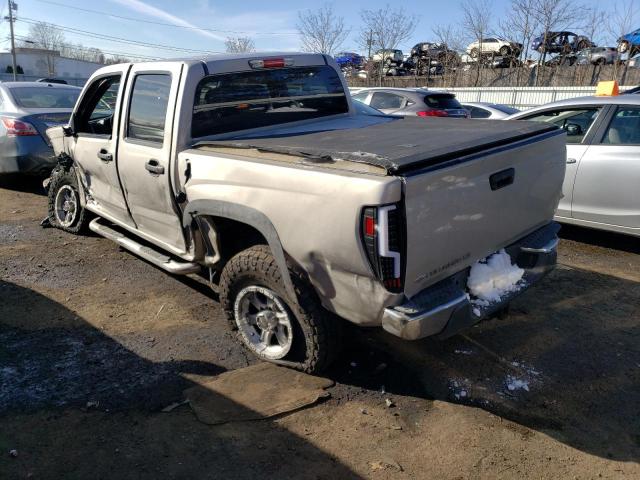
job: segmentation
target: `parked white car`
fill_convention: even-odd
[[[523,45],[519,43],[512,42],[498,37],[493,37],[489,38],[484,38],[481,45],[478,40],[469,44],[466,51],[474,59],[478,57],[480,53],[485,54],[497,54],[503,56],[511,56],[518,57],[522,51]]]

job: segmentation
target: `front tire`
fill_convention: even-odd
[[[262,244],[240,252],[229,261],[222,272],[220,282],[220,302],[232,329],[237,331],[240,342],[254,355],[263,360],[283,365],[313,374],[319,373],[328,367],[338,354],[340,339],[340,320],[322,307],[314,291],[307,281],[290,268],[289,272],[297,298],[291,298],[287,291],[279,268],[269,248]]]
[[[502,46],[499,51],[499,54],[504,57],[509,56],[511,52],[511,51],[510,47],[506,46]]]
[[[67,232],[77,234],[85,230],[89,221],[89,214],[81,204],[77,178],[73,167],[70,168],[58,167],[51,173],[51,180],[48,190],[48,218],[51,225]]]

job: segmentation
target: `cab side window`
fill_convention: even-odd
[[[553,124],[565,130],[567,134],[567,143],[572,144],[577,144],[582,143],[588,131],[598,115],[600,108],[593,107],[591,108],[570,108],[547,111],[520,118],[523,120],[528,120]]]
[[[141,74],[136,76],[131,96],[127,129],[127,138],[151,143],[155,146],[161,147],[163,143],[167,109],[172,77],[168,74]]]
[[[118,97],[118,93],[120,85],[120,75],[114,75],[97,79],[89,88],[79,107],[78,112],[74,121],[74,131],[77,133],[82,133],[101,136],[110,137],[113,129],[113,119]]]
[[[628,107],[619,107],[615,115],[611,121],[603,138],[602,143],[612,145],[640,145],[640,108]]]

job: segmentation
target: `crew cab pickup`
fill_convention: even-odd
[[[96,71],[86,84],[67,126],[47,130],[59,162],[49,181],[49,222],[60,229],[79,233],[85,226],[173,275],[201,274],[218,290],[221,306],[244,346],[260,358],[310,372],[322,371],[335,356],[344,320],[363,326],[378,327],[407,340],[431,336],[448,337],[502,310],[514,296],[530,287],[556,264],[557,226],[551,222],[561,194],[565,165],[565,138],[557,127],[531,122],[480,121],[440,118],[404,118],[363,114],[354,106],[336,63],[324,54],[288,54],[213,56],[205,59],[112,65]],[[512,260],[508,266],[522,271],[517,284],[490,300],[479,298],[467,282],[474,267],[498,251]]]

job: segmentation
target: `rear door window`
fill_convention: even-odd
[[[131,97],[127,130],[127,138],[148,142],[161,146],[163,142],[168,101],[171,85],[171,76],[167,74],[141,74],[136,76]]]
[[[600,108],[596,107],[584,108],[575,107],[561,109],[551,110],[530,115],[521,118],[521,120],[527,120],[554,124],[567,132],[567,143],[575,144],[582,143],[586,135],[600,112]]]
[[[392,93],[386,92],[375,92],[372,96],[372,98],[370,102],[370,106],[379,110],[388,109],[398,109],[402,108],[405,102],[405,98],[403,96]]]
[[[640,107],[619,107],[615,115],[611,121],[603,138],[602,143],[612,145],[640,145]]]
[[[194,138],[329,116],[348,112],[348,103],[342,83],[336,71],[328,66],[313,66],[257,70],[228,74],[214,75],[204,78],[197,87],[192,120],[192,134]]]

